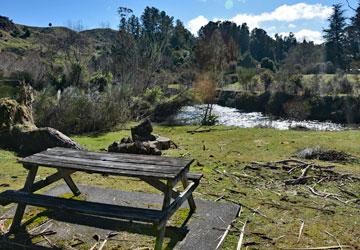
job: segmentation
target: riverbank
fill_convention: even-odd
[[[244,246],[248,246],[252,249],[273,249],[297,247],[314,247],[338,245],[337,241],[344,245],[351,245],[355,248],[360,247],[359,216],[360,208],[353,203],[345,204],[339,201],[317,196],[311,193],[306,185],[292,186],[286,186],[280,178],[280,171],[266,168],[254,171],[248,168],[252,161],[262,162],[277,161],[291,158],[297,150],[318,145],[322,147],[346,152],[359,158],[360,135],[358,131],[323,132],[315,131],[284,131],[272,129],[245,129],[221,126],[215,127],[208,133],[191,134],[186,132],[194,129],[194,126],[180,126],[176,127],[160,126],[154,126],[155,133],[171,138],[180,148],[164,151],[165,155],[186,157],[196,159],[195,164],[191,167],[191,171],[204,173],[204,179],[196,192],[196,197],[202,199],[223,201],[229,199],[241,203],[254,210],[244,208],[241,217],[237,220],[225,241],[224,249],[235,249],[239,236],[239,231],[235,228],[242,228],[242,222],[247,221],[244,239]],[[20,188],[24,181],[26,172],[16,161],[16,157],[13,153],[2,150],[0,154],[0,164],[2,168],[0,175],[0,190]],[[154,192],[154,190],[140,182],[125,178],[118,178],[76,174],[75,178],[77,183],[88,184],[102,187],[119,188],[128,191]],[[85,146],[90,150],[103,150],[114,141],[130,135],[130,131],[126,130],[96,135],[87,135],[72,137],[78,142]],[[339,186],[334,182],[323,181],[316,186],[317,191],[344,195],[340,188],[359,195],[360,186],[358,182],[353,182],[348,186]],[[357,162],[341,163],[329,163],[314,161],[323,166],[334,165],[336,171],[360,176],[360,169]],[[134,247],[146,247],[153,245],[153,237],[136,235],[131,243]],[[298,242],[299,229],[302,224],[304,220],[303,232]],[[126,247],[130,243],[126,242],[118,243],[120,247]],[[293,176],[301,174],[297,172]],[[41,172],[42,177],[46,174]]]

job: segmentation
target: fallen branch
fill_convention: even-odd
[[[275,223],[275,221],[267,216],[257,209],[252,208],[239,202],[232,200],[233,199],[223,198],[226,200],[235,204],[238,204],[236,205],[242,206],[259,215],[262,217],[267,219],[274,223]]]
[[[297,243],[299,243],[302,235],[305,223],[303,220],[302,223],[300,227],[299,232]]]
[[[201,130],[191,130],[186,132],[192,134],[198,133],[202,133],[209,132],[212,130],[210,129],[205,129]]]
[[[334,235],[326,231],[324,232],[326,233],[335,239],[335,240],[339,246],[341,250],[343,249],[341,245],[337,239]]]
[[[243,242],[244,234],[247,223],[247,221],[246,221],[243,226],[241,230],[240,237],[239,235],[239,240],[237,246],[237,250],[241,250],[242,242]]]
[[[289,250],[318,250],[335,249],[348,248],[352,248],[352,246],[347,245],[343,245],[339,246],[337,245],[335,246],[331,246],[317,247],[301,248],[282,248],[280,249]]]
[[[285,183],[287,185],[295,185],[302,184],[306,183],[307,180],[312,178],[314,177],[308,177],[306,176],[308,172],[312,166],[313,165],[308,165],[307,167],[303,169],[301,174],[297,179],[291,180],[286,180]]]
[[[222,244],[225,239],[231,228],[231,223],[226,229],[219,242],[217,246],[216,245],[216,250],[220,248]]]

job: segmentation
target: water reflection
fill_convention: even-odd
[[[233,126],[244,128],[253,128],[260,127],[273,128],[281,130],[287,130],[293,128],[300,128],[312,130],[327,131],[339,131],[345,128],[341,125],[330,122],[308,121],[297,121],[286,119],[273,119],[268,116],[262,114],[258,112],[246,113],[242,112],[235,108],[223,107],[218,105],[214,105],[213,113],[218,117],[218,125]],[[175,116],[174,121],[177,124],[185,124],[189,125],[194,124],[199,124],[201,121],[204,105],[197,105],[195,106],[189,106],[183,107],[181,111]]]

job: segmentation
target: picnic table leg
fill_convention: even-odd
[[[12,233],[19,229],[21,225],[21,222],[23,218],[25,212],[26,206],[27,205],[23,203],[19,203],[16,210],[12,224],[10,228],[9,232]],[[38,170],[38,166],[34,166],[28,167],[30,166],[24,166],[29,169],[29,171],[23,190],[25,192],[31,192],[31,189],[33,184]]]
[[[71,177],[69,172],[58,169],[58,171],[62,173],[63,177],[64,180],[72,192],[75,196],[79,196],[81,193],[77,186],[76,185]]]
[[[193,195],[191,194],[188,199],[189,207],[190,207],[190,211],[193,212],[196,210],[196,206],[195,202],[193,198]],[[183,176],[181,180],[183,185],[183,188],[186,189],[186,188],[189,184],[189,182],[187,176],[187,171]]]
[[[171,192],[174,186],[172,181],[168,180],[166,186],[166,190],[164,193],[164,198],[163,202],[162,211],[165,211],[170,204],[171,200]],[[158,228],[158,234],[156,239],[155,250],[161,250],[162,248],[164,238],[165,234],[166,224],[165,222],[159,230]]]

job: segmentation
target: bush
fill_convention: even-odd
[[[126,88],[117,86],[107,87],[102,93],[96,91],[87,93],[75,87],[70,87],[65,89],[58,101],[55,95],[51,90],[40,93],[34,105],[34,111],[35,121],[38,126],[45,127],[52,127],[68,134],[77,134],[89,132],[103,131],[108,130],[119,124],[126,122],[130,118],[129,107],[129,99],[130,93]]]
[[[144,94],[144,98],[147,102],[155,104],[160,102],[164,97],[164,94],[161,88],[162,87],[157,86],[155,87],[146,89]]]
[[[108,86],[113,83],[113,75],[109,72],[105,73],[97,72],[92,76],[90,80],[91,88],[94,89],[99,90],[97,91],[103,92],[106,88]]]
[[[277,71],[276,70],[276,66],[274,62],[270,59],[266,57],[267,58],[263,58],[261,61],[261,68],[267,69],[272,71],[273,72]]]
[[[284,112],[288,118],[292,118],[298,120],[304,120],[308,118],[310,116],[311,112],[311,106],[309,102],[308,101],[293,99],[295,100],[290,100],[285,103],[284,104],[283,106]]]
[[[264,87],[264,91],[267,92],[269,91],[270,87],[274,80],[274,78],[273,74],[269,71],[265,71],[261,73],[260,77],[261,83],[262,83]]]

